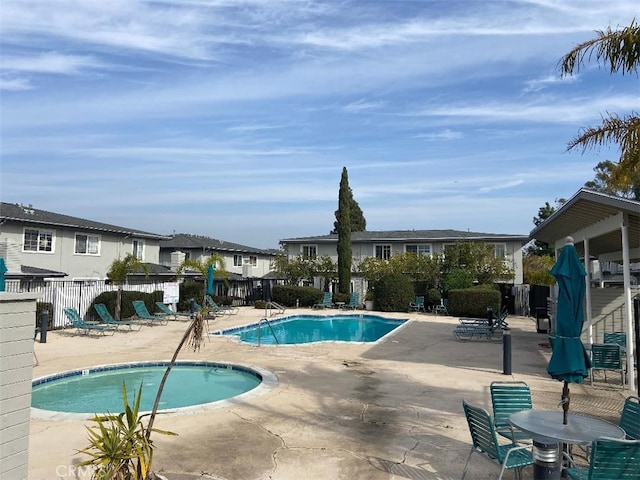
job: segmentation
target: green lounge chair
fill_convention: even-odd
[[[409,306],[410,311],[423,312],[425,311],[425,306],[424,302],[425,298],[424,296],[416,296],[415,301],[410,303]]]
[[[239,308],[231,306],[219,306],[213,299],[210,295],[206,295],[205,299],[209,308],[210,312],[216,315],[234,315],[239,312]]]
[[[498,480],[500,480],[507,469],[515,469],[516,478],[520,478],[522,468],[533,464],[532,445],[518,446],[515,442],[503,445],[499,443],[493,420],[487,411],[482,408],[474,406],[463,400],[463,407],[472,439],[472,446],[464,468],[461,480],[465,478],[471,457],[475,452],[498,464],[501,468]]]
[[[173,316],[173,320],[178,320],[179,318],[186,319],[186,320],[190,319],[191,314],[186,312],[175,312],[169,308],[165,303],[157,301],[156,304],[157,307],[160,312],[160,315],[165,315],[169,317]]]
[[[165,325],[169,322],[166,316],[154,315],[149,313],[144,302],[139,300],[132,301],[134,308],[137,317],[148,322],[148,324],[160,324]]]
[[[323,298],[321,302],[313,305],[314,310],[315,309],[323,309],[328,307],[332,307],[333,305],[332,298],[333,300],[333,294],[330,292],[325,292]]]
[[[351,294],[350,301],[346,304],[341,306],[343,307],[340,308],[347,309],[357,309],[360,305],[359,298],[359,294],[356,292],[352,292]]]
[[[123,320],[119,321],[115,320],[108,310],[105,304],[95,304],[94,307],[98,315],[104,324],[109,325],[113,325],[117,331],[119,326],[126,326],[129,330],[133,330],[134,325],[138,329],[136,330],[140,330],[141,326],[140,322]]]
[[[83,334],[88,335],[92,333],[103,335],[107,332],[115,333],[115,328],[106,325],[90,323],[86,323],[75,308],[65,308],[63,311],[75,329],[77,334]]]

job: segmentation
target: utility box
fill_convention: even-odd
[[[550,324],[548,312],[546,307],[536,307],[536,329],[537,333],[548,333],[550,328]]]

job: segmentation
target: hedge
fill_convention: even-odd
[[[312,307],[322,300],[324,293],[322,290],[311,287],[303,287],[291,285],[275,285],[272,289],[272,295],[273,301],[287,307],[294,307],[297,305],[300,307]]]
[[[450,315],[477,318],[486,318],[487,314],[487,308],[492,308],[495,316],[499,313],[501,304],[501,295],[499,291],[493,288],[487,287],[477,287],[473,288],[451,290],[447,293],[449,302],[448,311]]]

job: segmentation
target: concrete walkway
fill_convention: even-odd
[[[384,315],[413,320],[383,341],[374,345],[331,343],[290,346],[250,346],[225,337],[207,339],[198,353],[185,347],[178,359],[235,363],[267,369],[278,377],[277,387],[244,403],[201,413],[160,417],[154,426],[180,434],[174,437],[155,435],[154,470],[170,480],[191,480],[197,478],[232,480],[324,480],[459,479],[470,448],[470,437],[462,409],[462,398],[490,409],[489,385],[491,381],[522,380],[531,386],[535,408],[558,409],[562,384],[547,377],[546,366],[550,354],[545,335],[536,333],[533,318],[509,317],[513,348],[512,375],[502,375],[502,343],[482,341],[457,342],[451,333],[457,318],[414,313]],[[187,325],[183,322],[171,322],[166,326],[143,327],[139,332],[117,332],[114,336],[96,337],[77,336],[65,331],[49,332],[47,344],[34,344],[39,364],[34,369],[34,377],[62,371],[108,363],[170,359]],[[30,452],[30,480],[89,478],[88,472],[73,466],[86,457],[76,453],[88,444],[84,421],[31,420]],[[625,397],[633,392],[621,390],[610,377],[608,386],[571,385],[571,411],[587,413],[616,422]],[[211,329],[256,322],[265,312],[244,306],[238,315],[212,321]],[[496,479],[498,468],[486,460],[474,455],[468,479]],[[313,312],[289,309],[286,314]],[[524,479],[531,479],[531,468],[525,470]],[[336,314],[334,309],[321,314]]]

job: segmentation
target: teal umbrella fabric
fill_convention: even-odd
[[[555,264],[550,272],[556,279],[558,286],[558,299],[557,303],[555,336],[551,358],[548,365],[547,372],[551,377],[564,383],[562,400],[566,424],[566,413],[569,407],[569,394],[568,383],[581,383],[589,374],[591,363],[580,337],[584,320],[583,306],[586,289],[585,280],[586,272],[579,258],[572,239],[568,239],[568,243],[563,247]]]
[[[207,280],[206,291],[207,295],[213,295],[214,293],[214,276],[215,272],[214,268],[212,264],[210,264],[208,268],[207,275]]]
[[[4,258],[0,258],[0,291],[5,291],[6,288],[5,275],[8,269],[7,269]]]

